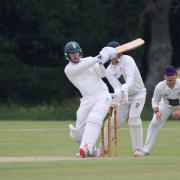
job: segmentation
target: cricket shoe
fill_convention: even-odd
[[[86,156],[86,150],[82,148],[80,148],[79,151],[79,157],[81,158],[85,158]]]
[[[84,148],[80,148],[79,150],[79,154],[80,158],[91,157],[98,157],[97,154],[97,150],[95,146],[90,150],[90,145],[85,145],[85,147]]]
[[[139,150],[135,150],[133,153],[133,157],[143,157],[145,155]]]
[[[143,154],[143,156],[149,156],[151,154],[149,153],[144,151]]]
[[[90,156],[89,147],[91,146],[87,144],[85,146],[80,148],[79,151],[80,158],[85,158],[86,156]]]

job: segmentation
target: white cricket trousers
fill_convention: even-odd
[[[150,123],[147,131],[147,135],[144,146],[143,151],[147,153],[151,153],[150,152],[155,142],[157,135],[167,120],[168,118],[171,114],[171,113],[180,108],[180,106],[176,107],[171,107],[168,105],[164,104],[160,104],[159,106],[159,110],[162,114],[162,116],[161,120],[158,121],[155,114],[153,114],[153,117]]]
[[[118,128],[126,121],[128,120],[128,122],[130,133],[132,146],[132,150],[133,152],[137,150],[142,151],[143,151],[143,135],[142,122],[140,117],[144,106],[146,96],[146,92],[144,92],[128,97],[128,103],[122,104],[119,105],[118,110]],[[107,152],[108,143],[108,139],[107,124],[106,122],[105,137],[105,149]],[[114,136],[114,115],[112,115],[111,128],[111,137],[113,140]]]
[[[111,94],[108,92],[103,92],[100,94],[98,94],[94,96],[89,97],[85,97],[81,99],[80,107],[79,108],[77,112],[76,128],[78,129],[81,135],[82,139],[80,143],[80,148],[84,148],[87,144],[90,152],[91,153],[92,152],[100,133],[102,125],[102,121],[103,121],[110,107],[112,101]]]

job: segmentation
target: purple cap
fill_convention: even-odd
[[[177,73],[176,69],[174,69],[176,68],[170,65],[168,65],[164,70],[164,75],[173,75]]]
[[[108,43],[107,46],[110,47],[116,48],[117,47],[121,44],[120,43],[116,41],[112,41]]]

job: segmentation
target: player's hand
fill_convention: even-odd
[[[128,93],[125,91],[121,91],[120,95],[118,96],[120,96],[120,100],[121,104],[125,104],[128,103]]]
[[[120,104],[120,100],[118,96],[116,95],[115,95],[112,100],[111,106],[114,107],[115,106],[119,106]]]
[[[157,121],[160,121],[162,116],[161,112],[159,111],[155,113]]]
[[[111,47],[105,47],[100,51],[99,56],[100,54],[99,59],[99,61],[104,64],[105,63],[109,61],[111,59],[115,58],[116,56],[115,49]]]
[[[178,119],[180,118],[180,110],[176,110],[178,111],[174,111],[171,115],[173,118]]]
[[[121,91],[116,92],[113,100],[113,103],[117,105],[122,104],[127,104],[128,102],[128,93],[124,91],[119,90]]]

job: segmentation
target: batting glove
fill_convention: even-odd
[[[111,47],[104,47],[100,52],[98,58],[100,63],[104,64],[110,60],[116,57],[115,49]]]

